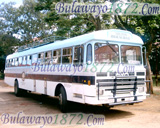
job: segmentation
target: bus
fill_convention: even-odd
[[[5,76],[5,83],[11,86],[14,86],[14,92],[16,96],[20,96],[25,91],[34,92],[58,98],[59,100],[59,105],[62,112],[66,112],[69,101],[92,105],[100,105],[108,107],[112,107],[116,105],[131,104],[139,103],[146,99],[147,96],[145,78],[146,80],[146,72],[144,64],[145,61],[143,53],[143,42],[140,37],[128,31],[116,29],[111,29],[107,30],[103,30],[95,31],[90,33],[67,39],[58,37],[53,37],[35,42],[29,46],[22,46],[14,53],[6,57]]]

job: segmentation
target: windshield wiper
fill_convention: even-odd
[[[107,45],[115,52],[117,56],[119,56],[116,50],[112,47],[108,41],[106,41]]]

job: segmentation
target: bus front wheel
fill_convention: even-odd
[[[19,88],[19,85],[17,79],[14,84],[14,92],[17,97],[20,96],[21,96],[22,92],[22,89]]]
[[[59,102],[60,110],[65,113],[67,110],[67,99],[66,92],[64,88],[65,87],[61,87],[60,89],[59,96]]]

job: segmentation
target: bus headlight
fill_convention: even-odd
[[[145,91],[144,87],[138,87],[138,92],[141,93]]]
[[[103,95],[104,94],[104,90],[99,90],[99,95]],[[97,96],[98,94],[98,89],[97,91]]]

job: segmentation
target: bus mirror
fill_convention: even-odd
[[[145,68],[147,67],[147,63],[146,54],[146,48],[147,47],[143,46],[143,64]]]

